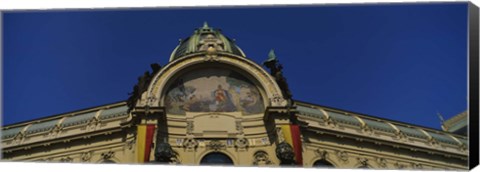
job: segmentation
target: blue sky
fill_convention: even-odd
[[[284,67],[284,72],[293,93],[294,99],[433,128],[441,128],[437,112],[448,118],[467,109],[467,3],[418,4],[376,5],[346,5],[279,7],[154,9],[40,11],[6,12],[3,16],[3,67],[3,121],[4,125],[125,100],[139,76],[149,69],[151,63],[167,64],[170,54],[178,43],[178,39],[190,36],[195,28],[200,27],[206,20],[212,28],[220,28],[227,37],[233,38],[251,60],[260,63],[266,59],[269,50],[273,48]]]

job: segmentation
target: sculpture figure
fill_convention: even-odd
[[[277,59],[273,49],[269,52],[268,58],[264,63],[263,61],[263,65],[270,69],[270,72],[271,74],[275,79],[280,88],[281,89],[285,99],[289,102],[289,105],[293,104],[291,103],[292,95],[289,89],[287,81],[282,72],[283,66],[279,63],[278,59]]]
[[[146,90],[147,92],[147,90],[152,78],[154,75],[155,74],[160,71],[161,67],[159,64],[155,63],[154,63],[150,65],[152,69],[152,73],[151,75],[149,71],[147,71],[141,76],[137,78],[137,83],[133,88],[133,92],[128,94],[130,96],[127,101],[127,104],[128,108],[127,112],[130,112],[136,104],[137,101]]]

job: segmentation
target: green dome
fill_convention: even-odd
[[[205,22],[203,27],[199,28],[194,31],[193,35],[183,40],[181,40],[179,45],[175,48],[170,57],[170,61],[180,58],[191,53],[204,52],[210,47],[214,48],[219,52],[224,52],[246,57],[242,50],[234,43],[234,41],[224,36],[220,31],[221,30],[210,28],[206,22]]]

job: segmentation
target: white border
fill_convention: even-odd
[[[235,6],[258,5],[300,5],[323,4],[352,4],[375,3],[403,3],[448,2],[452,2],[452,0],[439,0],[430,1],[420,0],[331,0],[244,0],[240,1],[208,0],[199,1],[187,0],[164,1],[146,0],[107,0],[105,1],[95,0],[0,0],[0,11],[5,12],[12,11],[35,10],[62,9],[103,9],[126,8],[135,8],[156,7],[160,8],[177,7]],[[3,162],[0,162],[1,169],[5,171],[46,171],[50,172],[59,171],[77,171],[81,172],[96,171],[126,171],[130,172],[161,171],[184,171],[207,172],[228,170],[230,172],[243,172],[249,170],[264,172],[292,172],[292,170],[310,172],[324,171],[320,169],[302,168],[269,168],[247,167],[220,167],[181,166],[145,165],[121,165],[99,164],[70,164],[48,163]],[[328,169],[328,171],[365,171],[356,169]],[[399,171],[397,170],[374,170],[379,172],[386,171]],[[479,0],[470,1],[479,6]],[[471,171],[480,171],[480,167],[478,167]],[[0,92],[0,96],[3,97],[2,93],[3,89]],[[466,2],[464,1],[453,0],[457,2]],[[1,82],[4,82],[0,75]],[[0,105],[0,109],[3,103]]]

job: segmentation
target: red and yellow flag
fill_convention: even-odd
[[[141,163],[150,161],[150,155],[153,138],[154,133],[155,125],[151,124],[152,125],[138,125],[137,128],[137,162]]]
[[[299,127],[300,126],[291,124],[289,125],[281,125],[281,129],[285,139],[285,143],[286,142],[291,145],[294,151],[295,156],[295,160],[296,164],[301,165],[303,165],[301,137]]]

